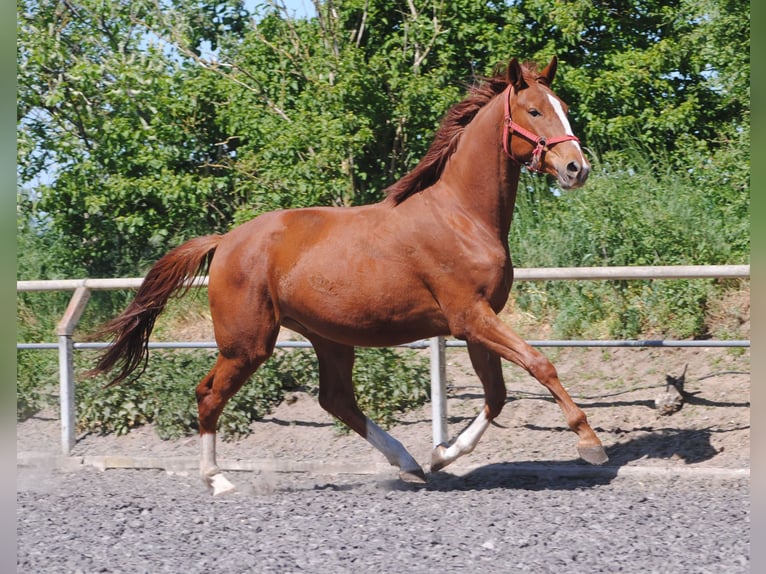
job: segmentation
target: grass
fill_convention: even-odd
[[[748,189],[732,190],[723,181],[721,191],[708,188],[701,194],[699,183],[682,172],[659,171],[649,162],[636,160],[630,170],[618,164],[596,168],[585,188],[555,196],[537,181],[519,194],[509,240],[515,266],[521,267],[614,266],[748,263],[749,255],[747,221]],[[553,336],[563,338],[635,338],[640,335],[661,338],[700,338],[712,335],[711,325],[724,323],[709,316],[719,314],[736,328],[736,317],[731,317],[725,301],[748,288],[743,281],[696,280],[524,282],[514,286],[514,303],[517,314],[526,313],[551,326]]]

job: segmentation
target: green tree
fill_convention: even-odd
[[[43,176],[50,181],[21,196],[21,202],[33,206],[36,214],[35,232],[52,234],[59,256],[68,263],[70,273],[98,275],[133,273],[188,236],[226,228],[237,202],[227,171],[215,168],[223,149],[217,143],[224,139],[196,79],[197,69],[186,70],[173,51],[147,26],[158,26],[155,2],[44,2],[22,1],[18,7],[19,169],[22,184]]]
[[[490,8],[481,3],[410,2],[405,10],[390,2],[315,3],[317,17],[309,21],[288,19],[283,8],[274,3],[256,18],[252,29],[241,41],[223,48],[215,68],[231,70],[234,107],[229,107],[229,129],[237,139],[237,154],[230,165],[245,176],[241,180],[249,199],[249,206],[239,214],[238,221],[277,207],[317,204],[352,205],[381,199],[381,191],[420,160],[445,110],[459,98],[474,63],[463,59],[458,69],[454,57],[457,53],[471,61],[471,54],[482,49],[468,44],[472,36],[460,27],[469,21],[475,29],[493,27]],[[456,18],[462,4],[477,8]]]

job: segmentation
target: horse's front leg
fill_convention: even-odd
[[[465,320],[461,334],[471,344],[483,346],[491,352],[520,366],[547,388],[564,414],[567,424],[579,437],[577,448],[580,456],[589,463],[599,465],[605,463],[608,458],[601,442],[588,422],[586,415],[573,401],[560,382],[556,369],[546,357],[523,340],[498,318],[487,304],[479,308]]]
[[[431,471],[438,471],[458,458],[473,451],[492,420],[499,415],[504,405],[506,396],[505,384],[502,373],[500,357],[484,348],[472,343],[468,343],[468,351],[472,364],[483,385],[485,396],[485,403],[483,409],[470,425],[460,433],[456,439],[450,443],[437,445],[432,453]]]

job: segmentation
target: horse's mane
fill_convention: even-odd
[[[440,178],[447,161],[456,148],[464,129],[472,120],[481,108],[507,87],[508,83],[505,73],[496,72],[493,77],[481,78],[469,88],[467,96],[448,110],[427,152],[412,171],[384,190],[385,195],[397,205],[409,197],[434,184]],[[522,65],[524,76],[537,77],[537,68],[533,62],[524,62]]]

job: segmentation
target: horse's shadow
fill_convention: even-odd
[[[285,427],[290,427],[295,426],[299,427],[322,428],[333,426],[333,421],[328,422],[320,421],[317,422],[313,421],[289,420],[280,419],[273,417],[269,417],[265,422]]]
[[[650,427],[631,429],[635,431],[647,431],[644,435],[605,447],[610,460],[605,466],[593,467],[579,459],[543,460],[533,462],[513,462],[488,464],[461,475],[450,474],[449,470],[430,474],[426,488],[439,491],[505,488],[512,489],[542,489],[565,490],[611,483],[617,476],[621,468],[643,459],[679,460],[689,465],[710,460],[718,453],[711,440],[715,433],[744,430],[750,427],[742,427],[723,429],[681,429],[673,428],[657,429]],[[578,397],[579,404],[585,409],[624,407],[644,407],[654,410],[654,401],[646,399],[616,399],[612,397],[623,393],[594,397]],[[746,401],[712,400],[699,396],[700,392],[682,392],[686,403],[690,405],[713,407],[734,407],[749,408],[750,403]],[[528,423],[525,428],[532,430],[556,431],[565,434],[570,430],[564,427],[544,427]],[[508,403],[522,397],[553,402],[552,397],[541,395],[509,398]],[[470,417],[452,417],[449,424],[470,422]],[[463,398],[480,398],[481,394],[472,396]],[[595,432],[607,432],[597,427]],[[401,488],[411,488],[408,484]]]
[[[390,478],[377,480],[377,486],[390,491],[423,491],[446,492],[502,489],[509,490],[574,490],[610,484],[620,473],[621,468],[641,459],[652,458],[682,460],[687,464],[699,463],[712,458],[718,452],[710,440],[715,433],[742,430],[745,426],[725,431],[706,429],[698,430],[664,429],[605,448],[611,460],[604,466],[592,466],[579,459],[569,459],[495,463],[476,468],[464,474],[453,474],[447,470],[429,473],[425,484],[413,484]],[[369,488],[370,484],[366,480],[351,483],[314,485],[312,489],[352,490],[359,488]]]
[[[516,462],[494,463],[476,468],[465,474],[452,474],[449,469],[428,474],[426,485],[414,485],[395,480],[384,480],[385,488],[393,490],[423,489],[437,491],[455,491],[501,489],[524,490],[568,490],[610,484],[620,473],[620,469],[640,460],[661,459],[671,461],[677,466],[680,460],[686,466],[710,460],[719,452],[713,445],[712,438],[717,433],[745,430],[750,426],[722,429],[712,427],[703,429],[658,428],[650,426],[630,429],[646,434],[605,447],[609,460],[605,466],[594,467],[577,458]],[[654,401],[649,399],[615,399],[616,394],[591,397],[578,397],[584,409],[626,407],[644,407],[654,411]],[[713,407],[734,407],[749,408],[749,401],[712,400],[699,396],[700,392],[683,392],[685,402],[690,405]],[[563,426],[543,426],[526,423],[525,428],[530,431],[553,431],[567,436],[569,429]],[[463,416],[449,417],[449,424],[470,423],[474,418]],[[552,398],[546,395],[523,397],[553,402]],[[482,398],[480,394],[465,393],[458,398]],[[423,421],[400,422],[398,424],[416,424]],[[509,398],[510,403],[522,397]],[[288,424],[284,421],[272,421],[278,424]],[[597,427],[595,432],[608,432]],[[310,426],[323,426],[313,422]]]
[[[715,432],[727,432],[738,428],[725,431],[706,429],[697,430],[675,429],[664,429],[605,448],[610,460],[605,466],[594,467],[578,459],[496,463],[481,466],[463,475],[455,475],[445,471],[430,474],[425,488],[437,491],[485,490],[491,489],[568,490],[608,484],[618,476],[620,468],[640,459],[681,459],[687,464],[699,463],[710,459],[719,452],[710,441]],[[536,431],[542,428],[528,425]],[[400,488],[411,488],[408,484]]]

